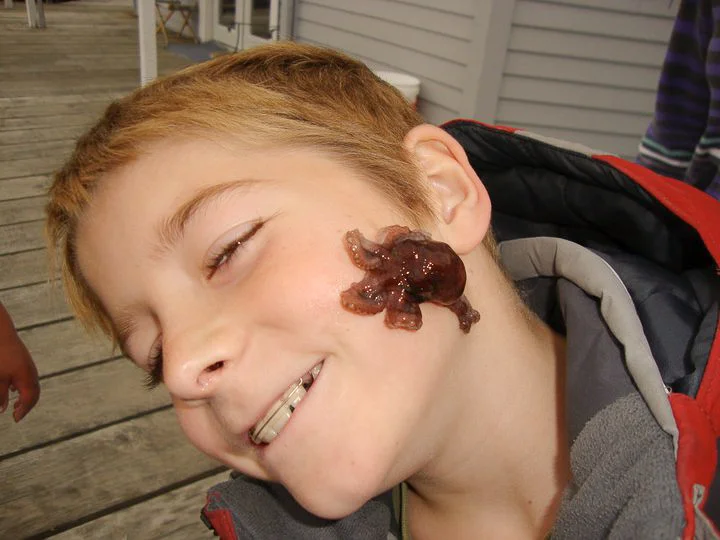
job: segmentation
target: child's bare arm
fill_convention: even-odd
[[[8,404],[9,390],[15,390],[20,394],[14,404],[13,416],[16,422],[20,421],[34,406],[38,402],[40,391],[37,370],[29,352],[17,334],[12,321],[6,309],[0,303],[0,412],[4,412]]]

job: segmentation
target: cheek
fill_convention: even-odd
[[[227,463],[226,456],[238,453],[245,454],[243,448],[231,445],[224,436],[225,431],[219,424],[211,408],[205,405],[188,406],[181,401],[173,398],[173,405],[178,422],[185,436],[193,446],[205,454],[219,461]]]
[[[246,289],[251,293],[253,306],[258,308],[255,315],[270,318],[276,325],[280,320],[303,328],[325,325],[332,321],[336,323],[344,318],[345,312],[340,303],[340,292],[362,277],[362,273],[351,264],[341,242],[342,233],[338,233],[337,238],[312,239],[287,242],[277,246],[263,258],[262,265],[257,268]]]
[[[340,299],[341,292],[362,279],[366,273],[354,265],[346,252],[342,241],[345,230],[336,229],[311,236],[295,235],[287,241],[274,245],[271,252],[266,253],[250,280],[244,286],[243,301],[249,301],[256,322],[289,331],[294,340],[309,344],[314,349],[325,349],[355,359],[348,368],[357,371],[358,380],[367,380],[381,371],[394,384],[410,375],[422,380],[438,369],[444,358],[448,358],[450,345],[460,334],[456,317],[446,308],[425,304],[421,306],[424,324],[420,331],[412,332],[401,329],[388,329],[384,322],[385,312],[368,316],[349,312],[342,307]]]
[[[267,481],[271,479],[266,470],[259,465],[250,447],[239,447],[229,444],[223,436],[223,430],[219,428],[209,408],[205,407],[198,407],[188,408],[180,402],[173,400],[174,408],[180,427],[186,437],[194,447],[206,455],[231,468],[253,477]]]
[[[187,439],[198,449],[207,455],[214,457],[218,457],[220,453],[220,442],[224,447],[224,441],[220,439],[218,434],[209,429],[208,421],[205,412],[201,407],[190,409],[177,400],[173,399],[174,409],[180,426]]]

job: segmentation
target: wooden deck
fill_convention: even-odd
[[[47,30],[27,29],[24,4],[16,1],[14,9],[0,9],[0,300],[6,305],[39,367],[42,391],[39,405],[17,426],[8,413],[0,415],[0,539],[36,538],[212,538],[198,517],[206,488],[226,477],[221,468],[186,444],[164,391],[147,392],[142,385],[142,374],[125,359],[117,356],[105,340],[89,338],[71,316],[57,286],[47,282],[46,255],[42,233],[45,192],[52,173],[71,149],[75,139],[111,99],[136,87],[139,76],[136,22],[128,0],[86,0],[46,6]],[[159,72],[171,72],[189,63],[159,47]]]

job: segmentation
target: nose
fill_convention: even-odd
[[[164,382],[169,391],[175,398],[187,401],[207,399],[212,399],[221,391],[232,367],[239,363],[246,345],[243,332],[234,325],[230,325],[221,320],[211,320],[203,322],[198,321],[170,331],[166,329],[163,341],[163,376]]]

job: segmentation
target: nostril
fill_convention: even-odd
[[[224,362],[222,361],[218,361],[213,364],[205,369],[206,372],[210,373],[216,371],[220,369],[224,366]]]
[[[218,373],[224,366],[225,362],[223,361],[218,361],[206,367],[200,374],[198,378],[198,382],[204,391],[209,387],[208,386]]]

